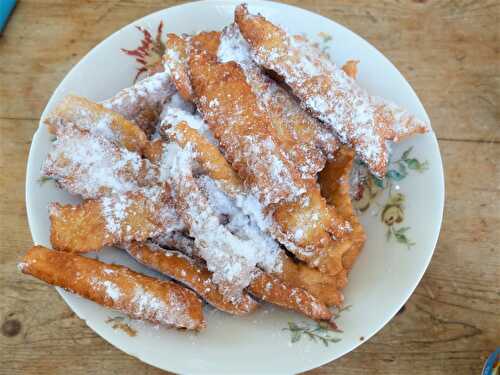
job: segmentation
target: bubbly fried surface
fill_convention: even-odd
[[[340,306],[343,301],[343,297],[341,290],[345,283],[346,275],[343,269],[334,276],[320,271],[316,268],[313,268],[302,262],[294,260],[290,257],[286,257],[283,262],[283,269],[275,275],[283,280],[287,285],[304,289],[316,297],[319,301],[327,306]]]
[[[44,121],[51,132],[57,135],[64,133],[69,128],[76,127],[77,129],[101,136],[119,144],[131,151],[135,151],[141,153],[147,142],[147,138],[143,131],[137,126],[115,112],[106,108],[102,105],[81,97],[69,95],[60,102],[50,113]]]
[[[189,38],[176,35],[178,34],[168,33],[165,44],[165,53],[162,59],[165,68],[170,74],[177,90],[184,100],[191,102],[192,100],[192,90],[187,68],[187,61],[189,45]]]
[[[315,180],[317,173],[323,168],[326,156],[329,156],[338,145],[336,138],[323,127],[321,123],[303,110],[289,92],[265,74],[252,60],[248,44],[241,35],[237,26],[234,24],[224,28],[221,36],[217,56],[220,62],[236,61],[242,69],[259,103],[268,115],[285,151],[292,162],[297,168],[304,179]]]
[[[245,6],[241,5],[236,8],[235,19],[243,35],[250,45],[256,62],[280,75],[301,100],[303,105],[336,132],[342,142],[351,145],[361,159],[367,163],[373,173],[379,176],[384,176],[387,168],[388,158],[387,140],[397,140],[415,133],[421,133],[428,130],[428,126],[394,104],[379,98],[372,97],[344,72],[315,48],[302,38],[293,38],[284,31],[261,16],[249,14]]]
[[[296,311],[314,320],[324,320],[329,321],[332,317],[331,311],[306,290],[299,288],[294,288],[287,285],[280,279],[269,274],[263,273],[255,278],[249,286],[250,292],[258,298],[285,308]]]
[[[193,292],[175,283],[156,279],[139,274],[125,267],[106,263],[72,254],[50,250],[40,246],[33,246],[24,257],[19,266],[22,272],[33,276],[52,285],[58,286],[91,300],[103,306],[118,310],[135,319],[140,319],[163,325],[196,330],[200,330],[205,327],[201,302]]]
[[[295,311],[315,320],[324,321],[333,318],[327,306],[341,306],[348,275],[365,241],[364,231],[353,209],[349,194],[349,178],[355,152],[339,143],[332,129],[310,115],[282,82],[282,77],[304,103],[304,99],[281,70],[264,72],[257,63],[269,69],[265,46],[256,48],[257,42],[277,48],[303,46],[312,56],[311,64],[321,66],[326,55],[302,37],[290,37],[263,18],[248,15],[238,6],[236,17],[238,22],[219,32],[204,32],[191,37],[168,34],[162,69],[101,104],[74,96],[66,98],[46,119],[47,126],[58,136],[43,171],[62,187],[85,198],[80,205],[53,204],[50,210],[51,240],[55,249],[71,253],[98,251],[103,247],[116,245],[125,249],[139,262],[180,282],[218,309],[234,315],[248,314],[259,306],[252,297]],[[64,280],[65,288],[110,307],[117,308],[135,317],[133,302],[127,302],[128,312],[110,296],[109,283],[116,282],[99,274],[92,279],[97,285],[89,292],[88,285],[75,290],[77,282]],[[342,67],[344,75],[355,78],[358,62],[351,60]],[[205,325],[201,312],[197,322],[186,328],[199,329]],[[132,300],[129,284],[124,281],[128,301]],[[44,274],[40,277],[58,285],[55,280]],[[138,317],[156,322],[148,313]],[[262,30],[247,30],[256,25],[263,26]],[[178,316],[192,314],[189,307]],[[106,268],[104,274],[116,272]]]
[[[282,150],[270,121],[266,114],[260,109],[256,98],[246,80],[244,73],[236,63],[232,62],[221,64],[216,62],[216,55],[211,53],[213,41],[205,43],[206,33],[202,33],[192,38],[192,49],[189,61],[190,76],[198,107],[225,152],[225,156],[250,189],[266,204],[277,203],[283,200],[290,201],[305,191],[305,185],[296,169],[292,165]]]
[[[128,193],[118,196],[114,195],[96,200],[88,200],[78,205],[62,205],[58,203],[53,203],[50,208],[49,216],[51,223],[51,243],[55,249],[75,253],[97,251],[105,246],[109,246],[133,240],[138,241],[143,241],[158,234],[162,230],[170,225],[168,217],[162,217],[162,208],[166,199],[165,193],[159,188],[154,191],[144,190],[132,193]]]
[[[175,90],[174,86],[171,82],[171,76],[166,72],[159,72],[143,79],[132,86],[119,91],[115,96],[100,103],[105,107],[123,116],[124,118],[133,123],[143,130],[146,135],[150,136],[155,130],[155,126],[165,102],[174,94]]]
[[[349,179],[352,168],[354,157],[354,152],[347,147],[343,147],[338,150],[333,159],[328,161],[326,167],[319,175],[318,181],[321,187],[321,192],[327,199],[328,204],[335,206],[339,214],[351,223],[352,230],[350,236],[352,244],[343,256],[343,265],[346,270],[350,270],[352,267],[364,244],[366,237],[364,230],[353,208],[349,190],[350,188]]]
[[[177,251],[164,249],[152,243],[143,243],[133,242],[125,246],[126,250],[137,260],[147,266],[174,279],[192,289],[206,301],[218,309],[225,312],[235,315],[242,315],[247,314],[257,309],[258,303],[251,298],[247,293],[242,293],[241,297],[235,301],[230,301],[225,298],[223,294],[219,292],[217,285],[212,281],[212,273],[202,264]]]
[[[168,135],[171,139],[175,139],[180,144],[184,146],[190,145],[192,148],[201,167],[210,176],[219,183],[219,187],[227,194],[231,196],[244,196],[245,192],[241,181],[229,164],[222,155],[218,148],[213,145],[200,135],[196,130],[189,127],[183,121],[175,125],[175,131],[170,131]],[[282,256],[283,267],[278,271],[273,272],[274,275],[282,280],[289,286],[306,290],[316,297],[320,301],[328,306],[335,305],[340,305],[342,301],[342,297],[337,285],[344,285],[345,273],[340,272],[337,276],[332,276],[327,273],[322,273],[318,269],[308,267],[305,263],[293,261],[289,256],[283,253]]]
[[[261,110],[242,69],[235,62],[217,63],[211,45],[205,49],[204,39],[196,36],[192,40],[193,47],[190,59],[190,72],[195,95],[200,109],[222,147],[225,157],[245,182],[245,186],[257,195],[264,207],[275,201],[275,211],[274,218],[278,226],[274,234],[292,252],[298,257],[314,267],[321,267],[324,271],[334,274],[341,270],[341,255],[345,246],[338,246],[332,237],[342,238],[344,231],[348,229],[343,221],[338,219],[333,207],[327,207],[316,186],[307,185],[301,178],[297,170],[279,150],[282,144],[269,119]],[[276,170],[287,174],[276,179]],[[289,193],[293,190],[297,191],[293,198]],[[267,139],[272,141],[270,148],[266,143]],[[289,195],[284,197],[283,191]]]

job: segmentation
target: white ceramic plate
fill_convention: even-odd
[[[390,182],[392,194],[402,193],[406,200],[390,199],[388,188],[375,194],[374,182],[365,192],[371,193],[362,199],[372,203],[361,216],[369,239],[351,274],[349,284],[345,291],[345,303],[351,307],[336,320],[344,332],[330,335],[342,340],[327,346],[302,335],[299,341],[292,343],[288,323],[292,322],[305,327],[315,326],[296,314],[268,306],[249,317],[237,318],[207,308],[208,329],[198,334],[154,327],[148,324],[134,321],[128,323],[137,331],[136,337],[130,337],[123,332],[112,328],[105,320],[118,314],[59,289],[67,304],[96,332],[115,346],[149,364],[178,373],[296,373],[322,365],[347,353],[371,337],[391,319],[413,292],[429,263],[439,234],[443,210],[444,188],[441,158],[435,135],[431,133],[394,146],[393,160],[397,160],[406,149],[413,147],[403,162],[408,176],[393,174]],[[235,1],[202,1],[174,7],[149,15],[123,28],[110,36],[92,50],[74,67],[57,88],[44,111],[42,118],[67,94],[75,93],[97,101],[110,97],[119,90],[132,84],[138,66],[134,59],[122,52],[121,48],[133,49],[138,46],[142,36],[135,26],[142,26],[154,32],[162,19],[165,25],[165,32],[192,33],[204,30],[220,29],[232,21]],[[371,92],[392,100],[410,110],[422,119],[429,121],[427,114],[414,91],[394,66],[370,44],[344,27],[326,18],[298,8],[276,3],[258,1],[250,3],[250,12],[259,12],[294,33],[304,33],[329,49],[334,60],[341,64],[351,58],[360,60],[358,81]],[[29,224],[34,243],[50,246],[47,206],[51,201],[74,202],[78,199],[56,188],[52,182],[40,183],[39,170],[51,146],[50,136],[41,122],[39,129],[34,135],[27,168],[26,197]],[[103,260],[127,265],[141,272],[150,273],[121,252],[108,248],[98,256]],[[424,160],[428,162],[426,171],[417,172]],[[416,242],[409,248],[403,243]],[[392,169],[402,168],[396,162]],[[387,239],[387,230],[393,234]]]

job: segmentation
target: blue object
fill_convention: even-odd
[[[16,4],[16,0],[0,0],[0,34],[4,29],[6,25],[10,15],[12,12]]]
[[[500,348],[497,348],[495,352],[491,353],[486,362],[483,369],[482,375],[496,375],[500,374]]]

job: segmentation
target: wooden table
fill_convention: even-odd
[[[443,227],[435,255],[422,281],[402,312],[371,340],[335,362],[316,370],[310,374],[479,374],[486,356],[500,344],[500,47],[500,3],[496,1],[425,0],[415,1],[393,0],[381,2],[309,0],[291,2],[340,22],[372,43],[395,64],[415,89],[429,113],[441,147],[446,177],[446,203]],[[30,143],[41,113],[55,87],[75,63],[95,45],[115,30],[142,16],[180,2],[164,0],[83,1],[57,0],[21,0],[0,40],[0,225],[2,236],[0,247],[0,374],[158,374],[162,372],[120,352],[100,338],[72,313],[53,288],[20,274],[15,263],[32,243],[27,224],[24,197],[25,168]]]

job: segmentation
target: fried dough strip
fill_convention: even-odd
[[[221,64],[217,63],[216,56],[209,53],[214,43],[212,39],[205,43],[207,37],[206,33],[201,33],[191,39],[192,45],[189,61],[190,76],[198,107],[224,152],[226,157],[248,187],[265,206],[283,201],[292,201],[305,192],[305,184],[300,177],[298,170],[292,165],[283,151],[268,116],[261,110],[256,98],[247,82],[244,74],[239,65],[233,62]]]
[[[173,282],[162,281],[139,274],[125,267],[106,263],[72,254],[50,250],[40,246],[35,246],[28,251],[19,266],[23,273],[31,275],[52,285],[56,285],[106,307],[121,311],[132,318],[150,321],[155,324],[195,330],[200,330],[205,327],[201,302],[193,292]]]
[[[183,99],[189,102],[192,102],[192,90],[186,64],[188,54],[189,42],[188,38],[179,36],[170,32],[167,36],[165,44],[165,52],[162,59],[165,70],[170,73],[175,86],[177,90]]]
[[[209,204],[205,195],[200,189],[192,174],[193,163],[194,159],[193,154],[189,147],[182,147],[175,143],[171,143],[166,146],[164,151],[166,156],[162,162],[161,171],[171,188],[177,212],[188,228],[190,236],[194,238],[198,255],[206,261],[208,269],[213,272],[213,278],[222,293],[228,298],[238,298],[240,293],[249,283],[254,275],[256,260],[252,255],[254,251],[249,241],[245,241],[235,236],[224,226],[220,224],[219,219],[215,214]]]
[[[330,310],[316,298],[306,290],[299,288],[292,288],[276,277],[262,272],[259,276],[255,278],[249,286],[250,293],[263,300],[300,313],[314,320],[323,320],[328,321],[332,318],[332,314]]]
[[[102,247],[127,242],[132,240],[143,241],[158,234],[167,227],[178,225],[170,213],[165,207],[167,199],[165,190],[159,187],[148,189],[142,189],[136,192],[104,197],[98,200],[88,200],[78,205],[63,205],[59,203],[53,203],[50,207],[49,217],[51,222],[51,243],[56,250],[79,253],[84,252],[99,251]]]
[[[184,147],[190,144],[194,149],[194,156],[200,167],[212,178],[222,183],[226,188],[232,192],[239,192],[242,190],[241,181],[235,171],[231,168],[226,160],[220,152],[217,147],[212,144],[195,129],[188,125],[187,121],[181,121],[177,123],[173,123],[168,127],[163,124],[160,128],[160,132],[169,139]]]
[[[338,150],[333,159],[328,161],[324,170],[319,173],[319,182],[323,196],[327,197],[328,204],[334,205],[338,213],[351,223],[352,231],[350,235],[352,242],[352,246],[346,252],[343,257],[343,265],[346,270],[351,269],[364,244],[366,237],[364,230],[354,210],[351,199],[349,190],[350,188],[349,179],[354,157],[353,151],[344,146]]]
[[[198,294],[209,303],[220,310],[236,315],[243,315],[253,311],[259,306],[247,293],[243,293],[241,301],[235,302],[229,302],[217,291],[217,287],[211,279],[212,274],[206,267],[183,254],[176,251],[163,249],[152,244],[145,244],[133,243],[127,246],[127,251],[141,263],[169,276],[194,290]],[[260,271],[248,288],[251,294],[262,300],[302,314],[314,320],[331,320],[332,314],[325,305],[305,290],[288,286],[284,282],[269,274]]]
[[[147,138],[143,131],[137,126],[127,120],[122,116],[104,107],[103,105],[95,103],[85,98],[72,95],[69,95],[60,102],[50,113],[44,121],[50,131],[58,136],[64,133],[67,129],[74,128],[91,133],[93,135],[99,135],[119,145],[123,145],[127,150],[141,153],[147,142]]]
[[[216,137],[220,141],[225,157],[244,180],[246,185],[266,208],[270,203],[267,195],[272,193],[272,189],[258,191],[263,183],[269,184],[270,175],[274,172],[273,162],[257,152],[254,156],[261,170],[250,168],[239,162],[243,158],[248,162],[254,160],[241,150],[254,147],[256,143],[244,138],[251,132],[257,133],[269,129],[267,134],[272,134],[273,144],[279,144],[278,135],[272,131],[272,127],[267,117],[260,110],[256,99],[240,67],[233,62],[222,64],[216,62],[215,56],[211,55],[213,42],[205,48],[203,33],[192,38],[192,49],[189,63],[191,79],[198,106]],[[342,269],[341,256],[345,249],[345,244],[339,244],[331,238],[341,239],[350,228],[344,221],[340,219],[333,208],[327,206],[317,187],[310,185],[299,200],[297,192],[300,184],[293,187],[295,199],[288,202],[284,201],[274,205],[275,210],[274,219],[278,227],[273,235],[300,259],[305,261],[310,265],[321,269],[334,275]],[[287,185],[282,181],[274,180],[273,185],[282,190],[289,191],[292,185]],[[280,165],[286,170],[297,172],[292,166],[285,163]],[[270,201],[280,201],[274,198]],[[256,149],[260,151],[258,143]]]
[[[165,102],[174,94],[175,90],[168,73],[164,72],[160,72],[143,79],[132,86],[119,91],[115,96],[100,103],[104,106],[104,107],[122,115],[124,118],[133,123],[143,130],[146,135],[150,136],[155,131],[155,126]]]
[[[305,314],[314,319],[324,319],[311,312],[318,311],[312,304],[322,304],[324,299],[329,305],[341,303],[342,298],[335,288],[336,284],[334,279],[325,274],[321,274],[317,269],[306,273],[299,270],[308,268],[303,264],[297,265],[282,252],[280,256],[283,265],[272,272],[275,276],[265,273],[254,278],[250,284],[250,290],[258,297],[267,301]],[[241,182],[217,148],[200,135],[196,130],[191,128],[184,122],[180,122],[167,132],[168,137],[183,146],[192,148],[199,164],[207,174],[219,183],[224,192],[229,195],[236,194],[242,194],[242,187]],[[301,307],[297,305],[297,301],[292,298],[298,294],[303,295]],[[264,284],[268,285],[268,293],[260,288]],[[317,299],[304,294],[319,295],[323,298]],[[311,289],[308,293],[304,290],[303,285],[308,285]],[[300,280],[304,275],[313,282]],[[291,280],[290,285],[278,278]]]
[[[246,195],[241,181],[216,147],[199,134],[196,130],[191,128],[184,122],[180,122],[171,129],[167,130],[162,128],[168,138],[174,140],[182,146],[189,144],[193,148],[194,154],[200,166],[206,174],[216,181],[218,185],[228,196],[233,197],[237,200],[244,201],[236,197]],[[282,252],[281,257],[282,268],[278,270],[275,270],[272,274],[281,279],[291,287],[301,288],[308,291],[320,301],[328,306],[336,305],[340,305],[343,299],[341,294],[337,287],[337,284],[344,284],[345,274],[341,273],[334,277],[308,266],[301,262],[295,262],[288,256]]]
[[[147,160],[143,159],[136,153],[120,147],[105,138],[75,129],[69,129],[58,136],[53,143],[53,147],[43,165],[42,170],[42,175],[54,178],[59,185],[72,194],[80,194],[84,199],[96,198],[113,193],[121,193],[136,190],[140,187],[153,184],[158,177],[156,168]]]
[[[291,160],[298,165],[298,169],[305,178],[312,178],[317,172],[323,168],[325,161],[321,151],[328,156],[332,154],[338,146],[336,138],[315,119],[302,110],[296,101],[282,88],[264,74],[260,70],[251,59],[240,60],[234,59],[243,67],[246,62],[250,66],[244,68],[254,91],[263,94],[259,97],[267,112],[271,117],[274,127],[280,135],[285,151],[291,155]],[[178,91],[185,100],[190,102],[194,101],[187,65],[189,38],[179,36],[175,34],[167,34],[166,50],[163,60],[166,67],[172,74]],[[241,36],[237,27],[234,25],[224,31],[223,41],[224,37],[232,39],[227,43],[246,42]],[[213,32],[207,34],[204,40],[211,43],[212,53],[218,46],[216,41],[220,34]],[[248,52],[248,46],[240,45],[235,47]]]
[[[238,63],[245,73],[248,82],[251,86],[265,112],[268,114],[282,144],[291,161],[296,165],[301,174],[302,178],[315,180],[318,172],[323,168],[325,161],[325,156],[330,156],[338,146],[338,140],[317,120],[304,111],[293,97],[287,91],[261,71],[260,67],[255,64],[251,58],[248,44],[241,35],[237,26],[233,24],[224,29],[221,36],[221,41],[218,51],[218,61],[223,62],[234,61]]]
[[[226,299],[218,290],[217,286],[212,279],[212,273],[204,266],[185,255],[177,251],[164,249],[151,243],[143,243],[134,242],[125,246],[126,250],[137,260],[148,267],[152,268],[161,273],[165,274],[195,291],[199,296],[219,310],[235,315],[243,315],[255,311],[259,304],[246,293],[243,293],[238,301],[233,302]]]
[[[283,78],[301,100],[304,106],[335,131],[341,141],[353,147],[360,158],[367,163],[373,173],[379,176],[384,176],[387,168],[388,158],[387,140],[397,140],[415,133],[422,133],[428,130],[428,126],[401,108],[380,98],[372,97],[341,69],[301,38],[294,38],[278,27],[259,15],[250,15],[243,4],[236,8],[235,19],[243,35],[250,45],[255,61],[266,68],[274,71]]]
[[[322,303],[327,306],[338,306],[342,305],[344,298],[341,289],[346,285],[346,273],[344,269],[338,272],[335,276],[322,272],[315,268],[311,268],[302,262],[296,261],[286,255],[283,261],[283,269],[274,275],[280,278],[285,283],[292,287],[301,288],[308,291]]]

